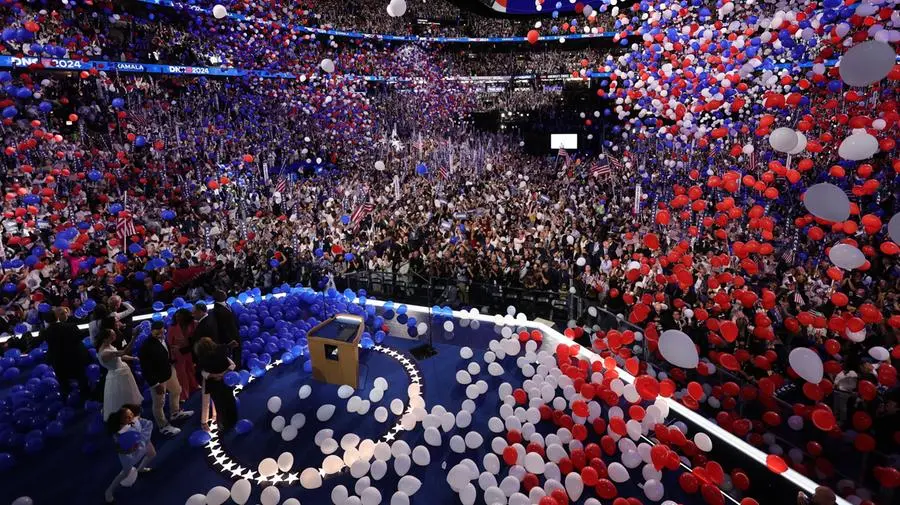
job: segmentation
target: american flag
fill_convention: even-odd
[[[594,177],[599,177],[607,175],[611,173],[611,167],[609,163],[601,163],[603,164],[598,163],[593,166],[590,170],[590,175]]]
[[[287,185],[287,181],[286,177],[282,176],[281,176],[278,181],[275,187],[275,192],[282,193],[284,193],[286,189]]]
[[[607,158],[612,168],[618,172],[619,172],[624,169],[624,164],[621,160],[611,157]]]
[[[749,171],[752,172],[756,169],[758,161],[757,154],[755,150],[749,154],[748,165],[749,163]]]
[[[136,231],[131,214],[127,210],[123,210],[119,214],[116,226],[116,235],[119,237],[120,241],[124,243],[129,236],[134,235]]]
[[[443,166],[438,169],[439,175],[441,178],[445,179],[449,179],[449,174],[448,170],[444,167]]]
[[[354,227],[358,226],[365,218],[369,214],[375,209],[375,204],[367,202],[361,205],[352,213],[350,218],[351,224]]]

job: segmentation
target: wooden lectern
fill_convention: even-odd
[[[359,316],[348,314],[337,314],[337,315],[317,325],[308,332],[307,337],[312,369],[313,378],[320,381],[337,385],[348,385],[354,388],[358,388],[359,366],[359,344],[364,328],[364,320]]]

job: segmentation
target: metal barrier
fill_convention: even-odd
[[[416,273],[399,274],[391,272],[371,271],[367,270],[343,274],[342,283],[354,291],[365,289],[367,293],[384,299],[403,300],[429,306],[448,306],[455,309],[467,307],[488,308],[484,312],[505,314],[508,306],[515,306],[518,311],[526,314],[532,318],[537,317],[564,324],[573,318],[574,313],[573,296],[567,291],[543,291],[525,288],[464,281],[453,279],[423,276]]]

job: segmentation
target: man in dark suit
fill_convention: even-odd
[[[191,339],[192,346],[202,338],[207,337],[217,343],[221,342],[219,335],[219,329],[215,317],[209,317],[207,305],[203,302],[198,302],[194,305],[193,312],[194,317],[197,322],[197,325]]]
[[[77,326],[73,323],[67,322],[68,316],[68,308],[58,307],[46,314],[47,327],[40,334],[40,339],[47,342],[47,363],[53,368],[60,386],[60,391],[65,399],[71,390],[71,380],[77,380],[82,400],[86,399],[90,391],[86,368],[91,361],[90,355],[82,342]]]
[[[144,379],[150,386],[152,398],[152,410],[160,432],[165,435],[174,436],[180,433],[180,429],[171,425],[164,412],[164,407],[166,391],[169,395],[170,417],[172,421],[184,419],[191,416],[194,412],[181,410],[180,405],[180,399],[181,387],[172,364],[174,361],[165,341],[164,324],[160,321],[153,321],[151,328],[151,337],[144,342],[139,351],[139,358]]]
[[[226,302],[227,296],[225,292],[217,289],[214,295],[216,302],[212,310],[212,314],[214,317],[219,334],[219,344],[227,346],[230,350],[230,358],[237,364],[241,363],[241,352],[239,331],[236,317],[231,308]]]

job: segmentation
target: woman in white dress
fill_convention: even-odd
[[[116,333],[108,328],[97,335],[95,344],[98,352],[98,358],[101,365],[108,370],[104,387],[103,402],[103,417],[105,421],[110,415],[116,413],[125,405],[140,405],[143,401],[143,396],[138,388],[130,368],[125,362],[136,360],[133,356],[129,355],[134,342],[134,337],[121,351],[111,344],[117,339]]]

